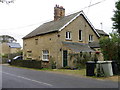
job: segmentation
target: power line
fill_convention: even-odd
[[[12,28],[0,29],[0,30],[4,30],[15,29],[19,29],[29,27],[39,24],[41,23],[35,23],[37,24],[32,24],[24,26]],[[92,0],[91,0],[89,6],[87,6],[83,8],[82,9],[82,10],[88,8],[88,12],[89,12],[89,8],[96,5],[101,3],[107,0],[103,0],[93,4],[91,4]]]
[[[1,29],[0,30],[5,30],[14,29],[18,29],[25,28],[33,26],[40,24],[41,23],[35,23],[37,24],[32,24],[24,26],[17,27],[13,28],[9,28]]]
[[[90,5],[83,8],[81,9],[84,9],[94,6],[103,2],[107,0],[103,0],[101,1],[100,1],[96,3]]]
[[[90,0],[90,1],[89,5],[90,6],[92,2],[92,0]],[[87,14],[88,14],[90,7],[89,7],[88,8]]]

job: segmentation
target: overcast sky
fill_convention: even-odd
[[[15,0],[15,2],[13,3],[8,5],[3,3],[0,3],[0,35],[9,35],[13,37],[22,45],[22,38],[29,33],[39,26],[43,23],[53,20],[54,14],[54,6],[57,4],[64,7],[65,9],[66,15],[67,15],[83,10],[86,15],[96,29],[100,29],[102,28],[105,32],[109,34],[113,30],[112,28],[112,24],[111,17],[113,17],[113,10],[115,10],[115,2],[119,0]],[[93,6],[89,8],[83,9],[85,7],[91,5],[89,4],[94,4],[101,1],[104,1],[100,3]],[[103,23],[101,28],[101,22]]]

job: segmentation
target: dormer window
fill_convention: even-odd
[[[92,42],[93,40],[93,35],[89,35],[89,42]]]
[[[68,31],[66,33],[66,40],[71,40],[71,33],[72,32]]]

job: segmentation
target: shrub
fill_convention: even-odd
[[[71,67],[69,66],[65,66],[65,67],[60,68],[62,69],[71,69]]]
[[[8,58],[8,54],[5,54],[0,56],[2,56],[2,58]]]
[[[42,68],[41,63],[43,61],[30,60],[11,60],[13,61],[9,64],[11,65],[23,67],[31,68],[35,68],[39,69]]]
[[[85,52],[84,53],[80,52],[81,53],[71,53],[69,54],[70,58],[70,60],[73,60],[74,65],[75,63],[75,68],[80,69],[85,68],[86,64],[86,62],[94,59],[94,56],[89,53]]]
[[[56,64],[55,60],[51,55],[50,57],[50,61],[49,68],[52,69],[56,69]]]

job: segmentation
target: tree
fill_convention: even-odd
[[[120,35],[120,0],[117,0],[119,1],[115,3],[116,10],[114,11],[114,15],[112,19],[113,23],[113,28],[114,30],[115,28]]]
[[[0,2],[8,4],[10,3],[14,3],[14,0],[0,0]]]
[[[6,42],[7,43],[16,42],[17,40],[13,37],[7,35],[4,35],[0,36],[0,41],[1,43]]]
[[[100,40],[100,44],[101,50],[104,56],[105,60],[117,60],[117,62],[120,62],[120,37],[118,33],[111,33],[110,36],[110,38],[103,38]]]

